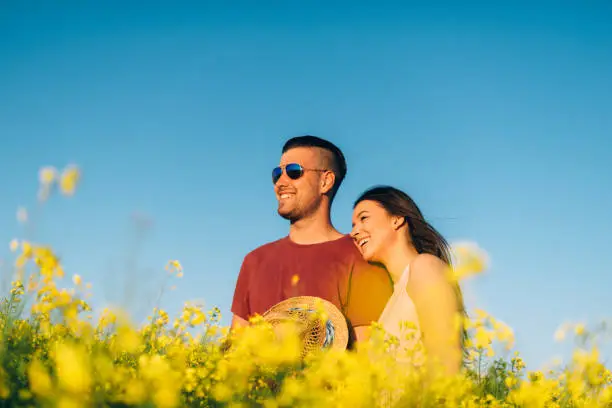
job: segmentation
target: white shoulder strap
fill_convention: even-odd
[[[398,284],[402,285],[402,287],[406,287],[408,283],[410,275],[410,264],[408,264],[404,270]]]

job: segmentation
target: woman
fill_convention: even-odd
[[[389,186],[377,186],[366,191],[354,202],[352,238],[366,261],[381,264],[386,268],[394,282],[394,291],[379,319],[379,323],[386,331],[399,339],[400,345],[419,344],[423,347],[430,366],[442,364],[448,374],[455,374],[460,370],[462,363],[462,351],[465,332],[458,323],[465,313],[460,289],[451,274],[451,263],[449,246],[443,237],[426,221],[414,201],[404,192]],[[401,322],[412,323],[415,327],[416,339],[404,339],[400,327]]]

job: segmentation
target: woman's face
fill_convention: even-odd
[[[353,212],[351,237],[365,260],[371,262],[384,262],[384,251],[394,240],[396,236],[397,230],[394,226],[394,220],[382,206],[375,201],[365,200],[358,203]]]

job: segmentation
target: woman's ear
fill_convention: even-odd
[[[397,216],[393,216],[392,221],[392,225],[395,230],[397,230],[403,226],[406,221],[405,217]]]

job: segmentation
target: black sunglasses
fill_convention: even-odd
[[[272,171],[272,180],[275,185],[282,175],[284,169],[285,172],[290,179],[295,180],[299,179],[303,175],[305,171],[328,171],[324,169],[317,169],[303,168],[300,164],[294,163],[289,164],[275,167]]]

